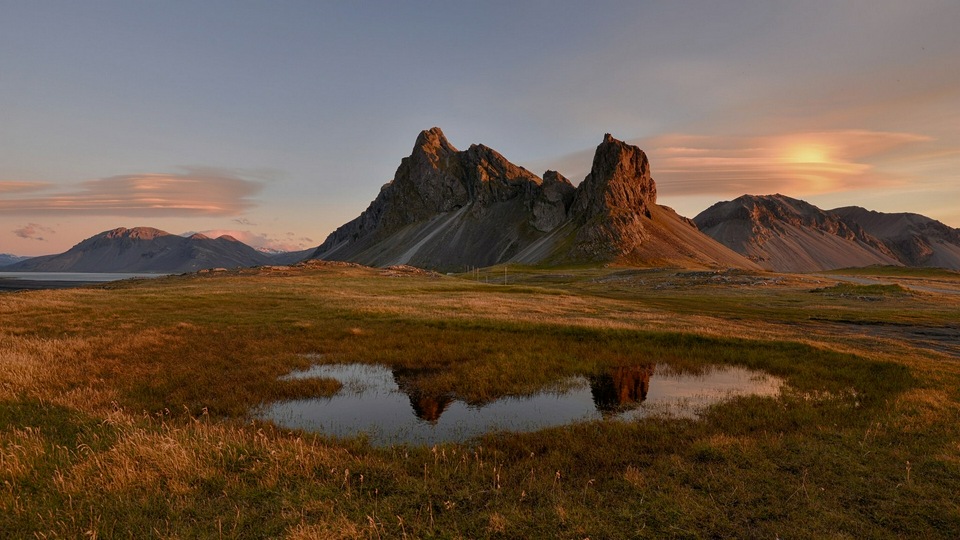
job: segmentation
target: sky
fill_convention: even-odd
[[[960,228],[960,2],[915,0],[668,2],[467,1],[463,2],[205,1],[0,0],[0,252],[29,256],[62,252],[89,236],[118,227],[152,226],[172,233],[230,234],[259,248],[291,250],[318,246],[330,232],[363,211],[411,150],[419,131],[438,125],[458,149],[480,142],[536,173],[555,168],[577,184],[588,173],[593,152],[606,132],[639,146],[648,153],[661,202],[690,218],[714,203],[747,194],[782,193],[827,208],[855,205],[886,212],[917,212]]]

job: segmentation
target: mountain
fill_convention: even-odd
[[[807,272],[874,265],[938,266],[956,269],[960,268],[960,232],[932,219],[915,214],[887,214],[851,207],[829,210],[823,210],[804,201],[778,194],[765,196],[744,195],[734,200],[717,203],[695,217],[694,221],[702,231],[733,250],[756,262],[765,269],[788,272]]]
[[[38,257],[25,260],[4,269],[10,271],[91,272],[148,272],[179,273],[219,267],[244,267],[270,264],[269,257],[229,236],[223,236],[213,239],[200,234],[184,237],[147,227],[139,227],[131,229],[119,228],[98,234],[81,242],[62,254]]]
[[[884,213],[867,210],[860,207],[853,206],[834,209],[832,213],[850,222],[854,222],[861,226],[864,230],[884,243],[904,265],[923,267],[939,267],[960,270],[960,230],[948,226],[941,222],[922,215],[911,213]]]
[[[699,232],[690,220],[680,217],[670,209],[656,204],[656,188],[646,156],[640,149],[606,135],[596,151],[591,172],[577,188],[556,171],[547,171],[542,178],[511,163],[492,148],[476,144],[461,152],[451,145],[438,127],[421,132],[410,155],[402,160],[392,181],[383,186],[375,199],[360,216],[337,229],[314,251],[312,258],[355,262],[373,266],[405,264],[432,269],[459,270],[502,263],[547,264],[614,262],[642,265],[759,268],[751,262]]]
[[[10,254],[0,253],[0,268],[9,265],[28,259],[28,257],[19,256]]]
[[[700,230],[735,251],[754,261],[765,269],[788,272],[806,272],[877,264],[886,265],[900,265],[898,259],[884,244],[854,223],[849,223],[804,201],[778,194],[761,196],[744,195],[732,201],[719,202],[697,215],[694,220]]]

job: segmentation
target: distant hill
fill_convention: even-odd
[[[265,253],[268,257],[271,265],[292,265],[310,258],[317,248],[310,248],[305,250],[286,252],[277,252]]]
[[[850,222],[855,222],[867,232],[881,241],[895,254],[899,261],[908,266],[925,267],[936,267],[960,270],[960,229],[952,228],[941,222],[922,215],[911,213],[884,213],[867,210],[860,207],[853,206],[834,209],[832,213]]]
[[[132,229],[120,228],[98,234],[81,242],[62,254],[31,258],[3,268],[8,271],[73,272],[146,272],[179,273],[219,267],[230,268],[273,264],[270,257],[229,236],[223,236],[213,239],[200,234],[184,237],[147,227],[137,227]]]
[[[719,202],[697,215],[694,220],[700,230],[768,270],[792,272],[805,272],[847,267],[900,264],[897,258],[882,242],[868,234],[860,227],[851,224],[804,201],[777,194],[761,196],[745,195],[731,201]]]
[[[547,171],[542,178],[510,162],[493,149],[476,144],[461,152],[451,145],[438,127],[420,133],[410,156],[402,160],[394,177],[360,216],[335,230],[313,254],[313,258],[355,262],[372,266],[407,265],[453,271],[505,263],[542,264],[598,263],[609,262],[653,266],[760,268],[755,264],[699,232],[691,221],[656,203],[656,190],[647,157],[641,150],[607,135],[596,149],[591,172],[577,188],[556,171]]]
[[[960,232],[937,221],[915,214],[885,214],[852,207],[826,211],[804,201],[777,194],[773,195],[744,195],[734,200],[717,203],[695,217],[694,221],[701,230],[723,244],[769,270],[791,272],[806,272],[875,265],[937,266],[955,269],[960,268]]]
[[[27,259],[30,257],[26,257],[9,254],[0,254],[0,270],[5,266],[10,265]]]

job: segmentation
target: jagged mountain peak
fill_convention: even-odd
[[[416,140],[410,159],[437,167],[442,167],[442,161],[458,151],[448,140],[439,127],[434,127],[427,130],[421,131]]]
[[[449,142],[442,130],[437,126],[421,131],[416,140],[415,147],[426,148],[448,148],[454,151],[457,151]]]
[[[571,211],[573,218],[579,226],[572,255],[577,259],[604,259],[626,256],[639,247],[648,235],[648,227],[642,218],[652,218],[652,208],[656,203],[656,184],[651,176],[648,158],[642,150],[606,134],[595,152],[591,171],[577,189]]]
[[[587,213],[588,219],[597,213],[608,209],[639,210],[649,216],[644,207],[656,203],[657,194],[656,185],[651,175],[648,157],[639,147],[625,143],[609,134],[605,134],[603,141],[596,149],[590,174],[584,180],[583,197],[578,197],[578,202]]]
[[[359,217],[335,230],[314,253],[313,258],[343,260],[375,265],[409,264],[440,269],[455,269],[514,261],[523,263],[605,261],[628,255],[641,262],[703,266],[756,267],[698,232],[692,224],[656,205],[656,189],[646,155],[640,149],[607,135],[596,151],[592,172],[577,188],[556,171],[546,171],[543,180],[486,145],[474,144],[461,152],[451,145],[437,127],[419,133],[411,155],[402,160],[393,178]],[[638,248],[648,238],[653,238],[663,253]]]
[[[553,170],[548,170],[543,173],[542,179],[543,184],[551,184],[555,183],[566,184],[570,184],[572,187],[572,183],[567,178],[557,171]]]

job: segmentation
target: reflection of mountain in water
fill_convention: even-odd
[[[604,416],[617,414],[634,408],[645,400],[649,390],[650,378],[654,374],[655,363],[642,365],[611,368],[605,373],[588,377],[592,399],[597,410]],[[394,368],[391,374],[400,391],[406,394],[416,417],[432,424],[436,424],[444,412],[455,401],[450,395],[424,392],[418,383],[426,374],[425,370]]]
[[[449,397],[444,395],[437,396],[420,394],[412,391],[409,395],[410,402],[417,417],[431,423],[436,423],[442,414],[453,400]]]
[[[635,407],[644,401],[649,390],[650,378],[654,372],[655,364],[612,368],[606,373],[589,377],[592,397],[597,410],[605,415],[618,413]]]
[[[435,424],[442,414],[453,401],[451,397],[440,394],[436,395],[423,392],[417,387],[416,380],[424,374],[421,370],[407,370],[394,368],[392,372],[394,380],[401,391],[407,395],[414,412],[419,419]]]

